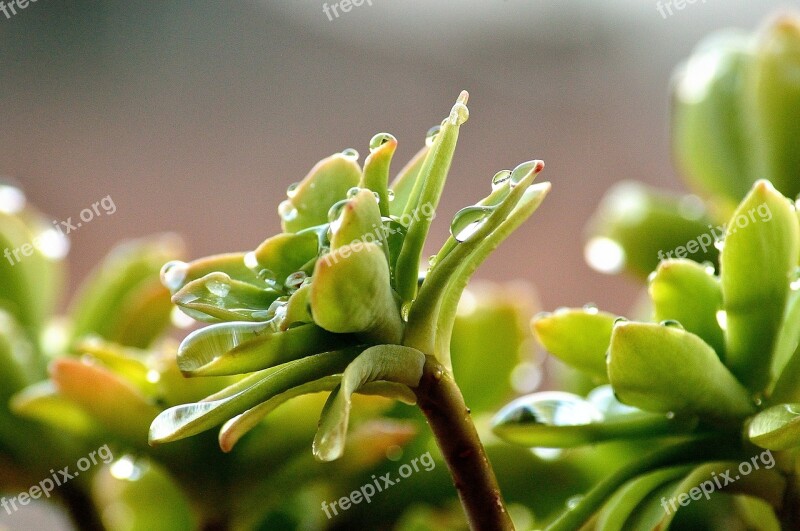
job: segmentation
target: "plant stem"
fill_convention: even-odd
[[[69,515],[76,528],[85,531],[104,531],[105,527],[102,522],[95,506],[90,497],[83,489],[80,485],[75,485],[69,483],[62,486],[59,493],[62,500],[65,505]]]
[[[494,474],[461,393],[452,376],[442,365],[431,356],[427,356],[419,386],[415,390],[419,406],[426,417],[445,459],[472,529],[476,531],[513,531],[514,527],[506,508]]]

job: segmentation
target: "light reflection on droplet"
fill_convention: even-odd
[[[607,274],[615,274],[620,272],[623,268],[625,264],[626,258],[624,249],[615,241],[605,237],[594,237],[588,241],[584,249],[584,257],[589,266],[599,272]]]

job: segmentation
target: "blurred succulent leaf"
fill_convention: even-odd
[[[499,285],[484,283],[473,285],[464,293],[454,324],[451,345],[451,354],[455,360],[454,374],[467,404],[476,413],[492,410],[514,393],[512,386],[512,372],[522,361],[530,369],[536,368],[531,362],[532,338],[527,322],[536,304],[534,295],[530,286],[521,282],[507,285]],[[493,382],[488,387],[485,382]]]
[[[349,362],[358,354],[358,350],[348,349],[309,356],[257,373],[258,380],[246,379],[246,387],[244,381],[230,386],[236,390],[229,393],[224,391],[219,394],[225,397],[217,398],[209,397],[205,401],[172,407],[160,413],[152,423],[150,430],[150,444],[153,445],[177,440],[205,431],[221,424],[225,421],[254,407],[258,404],[301,384],[335,374],[343,371]]]
[[[311,229],[293,233],[281,233],[267,239],[258,246],[254,252],[254,256],[259,266],[259,272],[263,271],[272,279],[281,284],[291,274],[301,269],[310,261],[317,257],[319,250],[319,236],[316,230]]]
[[[373,243],[356,242],[336,249],[325,255],[317,262],[313,278],[311,296],[311,308],[315,323],[328,331],[336,333],[353,333],[385,343],[400,343],[403,328],[398,307],[390,287],[390,274],[385,254],[379,246]]]
[[[72,339],[76,340],[87,335],[97,335],[110,341],[119,342],[123,339],[130,341],[129,346],[144,348],[160,335],[170,323],[170,318],[169,293],[159,286],[159,271],[164,263],[177,257],[183,252],[183,244],[173,235],[168,234],[150,238],[130,241],[117,246],[97,268],[83,284],[71,304],[72,325]],[[140,304],[141,300],[147,301],[146,305]]]
[[[281,204],[279,211],[282,221],[283,231],[293,233],[309,227],[323,224],[328,222],[327,214],[330,208],[338,201],[345,199],[348,190],[358,185],[362,174],[361,169],[355,159],[339,152],[318,162],[298,185],[292,191],[289,198]]]
[[[306,324],[283,331],[275,331],[269,323],[251,323],[231,322],[213,325],[194,331],[183,340],[178,351],[177,358],[178,365],[185,376],[216,376],[247,373],[279,365],[299,358],[332,350],[353,342],[351,338],[330,333],[313,324]]]
[[[390,203],[390,213],[392,216],[401,217],[408,205],[415,184],[428,152],[429,148],[425,146],[417,152],[414,156],[399,172],[391,184],[390,188],[395,196]]]
[[[13,396],[9,403],[9,408],[14,414],[47,424],[65,432],[88,439],[103,433],[102,428],[93,417],[75,402],[61,395],[56,388],[52,381],[46,380],[31,385]]]
[[[746,391],[722,363],[712,348],[697,336],[678,327],[648,323],[620,322],[614,326],[607,363],[609,378],[616,394],[622,402],[648,411],[671,413],[678,415],[697,415],[710,421],[721,422],[739,420],[755,412],[755,408]]]
[[[698,262],[709,260],[716,264],[718,252],[714,245],[713,231],[709,229],[711,222],[701,201],[695,196],[679,196],[650,188],[635,182],[623,182],[616,185],[606,193],[588,225],[589,237],[584,252],[587,261],[595,270],[610,274],[625,270],[644,279],[657,267],[659,260],[667,258],[689,258]]]
[[[146,364],[144,351],[138,352],[126,347],[105,341],[98,336],[84,338],[74,347],[77,353],[90,356],[117,375],[123,377],[126,381],[131,383],[148,396],[154,395],[155,385],[151,380],[150,370]]]
[[[401,384],[411,387],[417,387],[422,376],[422,371],[425,361],[425,354],[415,349],[398,345],[378,345],[365,350],[344,370],[340,387],[332,392],[323,410],[319,429],[314,440],[313,451],[315,457],[321,461],[331,461],[340,457],[343,453],[349,420],[352,394],[369,382],[384,380]]]
[[[25,331],[12,315],[0,308],[0,403],[4,403],[13,393],[23,388],[30,383],[42,379],[45,375],[44,367],[33,345],[29,340]]]
[[[546,391],[521,397],[511,402],[499,411],[493,420],[493,430],[501,438],[512,443],[530,447],[568,448],[625,438],[633,439],[654,437],[688,432],[698,424],[693,418],[669,418],[662,414],[638,412],[605,420],[603,413],[592,403],[576,395],[557,391]]]
[[[713,35],[699,45],[688,60],[678,68],[673,83],[672,139],[674,154],[682,176],[692,188],[716,201],[723,212],[730,213],[752,185],[756,163],[751,145],[753,139],[749,129],[743,98],[744,79],[753,54],[751,37],[743,33],[729,31]]]
[[[800,404],[780,404],[759,412],[751,421],[748,428],[748,436],[751,442],[763,448],[771,450],[784,450],[800,446]]]
[[[661,262],[649,282],[649,292],[653,305],[654,320],[659,322],[670,320],[678,321],[688,331],[699,336],[716,351],[720,359],[724,359],[725,347],[724,334],[717,320],[717,313],[722,309],[722,295],[719,279],[713,275],[713,266],[699,264],[689,260],[670,260]]]
[[[382,231],[381,213],[372,191],[362,188],[356,195],[345,202],[338,221],[332,224],[331,251],[356,242],[380,242],[382,238]]]
[[[267,309],[281,294],[271,289],[263,289],[248,283],[232,279],[228,274],[221,272],[214,272],[186,284],[172,297],[172,301],[181,308],[191,310],[195,319],[199,316],[201,320],[214,322],[218,320],[231,321],[265,321],[271,317]]]
[[[629,517],[644,500],[655,490],[663,485],[681,479],[694,469],[693,465],[684,465],[657,470],[640,476],[628,482],[609,499],[600,513],[596,528],[602,531],[625,531],[632,528],[628,522]]]
[[[378,195],[380,214],[387,217],[390,213],[390,206],[388,190],[390,166],[397,144],[396,138],[388,133],[379,133],[373,137],[370,143],[370,153],[365,160],[363,173],[359,186],[370,190]]]
[[[68,358],[60,358],[51,363],[50,368],[51,378],[59,394],[73,401],[101,425],[116,435],[131,443],[145,445],[148,427],[159,411],[155,406],[148,402],[144,395],[130,384],[106,369],[77,360]]]
[[[771,182],[780,192],[789,197],[795,197],[800,191],[800,151],[797,140],[800,136],[800,83],[797,72],[800,67],[800,18],[788,14],[777,18],[763,30],[756,40],[752,67],[746,80],[749,97],[743,107],[750,112],[755,132],[752,138],[756,151],[760,156],[762,164],[758,169],[760,175]]]
[[[563,309],[551,314],[545,314],[535,317],[532,323],[534,333],[546,350],[566,363],[585,372],[602,381],[607,381],[606,354],[610,341],[616,315],[605,312],[600,312],[593,308],[581,308],[579,309]]]
[[[790,279],[796,268],[800,254],[800,226],[793,206],[765,180],[757,182],[736,210],[729,225],[720,261],[720,274],[726,320],[727,366],[752,391],[761,391],[769,381],[773,351],[788,295]]]

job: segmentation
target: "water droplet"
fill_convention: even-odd
[[[426,136],[425,143],[428,147],[432,146],[435,140],[441,129],[441,126],[437,125],[432,127],[427,131]]]
[[[297,271],[288,276],[285,281],[285,287],[291,292],[295,291],[301,287],[307,276],[305,272],[301,271]]]
[[[289,185],[286,192],[287,197],[291,199],[292,198],[296,195],[298,187],[300,186],[300,182],[296,182]]]
[[[395,192],[392,190],[387,190],[387,197],[389,201],[393,201],[395,198]]]
[[[755,405],[757,406],[761,406],[763,403],[763,399],[760,395],[756,395],[753,399]]]
[[[244,265],[249,269],[253,270],[257,269],[260,265],[254,252],[249,252],[244,255]]]
[[[266,283],[269,288],[276,289],[276,275],[273,271],[269,269],[264,268],[258,271],[257,276],[260,280]]]
[[[596,271],[607,274],[615,274],[620,272],[625,265],[626,257],[624,249],[614,240],[604,237],[597,236],[588,241],[584,249],[584,257],[588,264]]]
[[[449,117],[450,124],[455,126],[459,126],[465,123],[469,116],[469,111],[466,105],[459,101],[454,104],[451,110]]]
[[[392,135],[388,133],[379,133],[374,135],[370,141],[369,146],[370,152],[374,151],[384,144],[388,142],[395,141],[396,143],[396,138]]]
[[[723,251],[725,243],[724,239],[719,239],[714,241],[714,246],[719,252]]]
[[[226,297],[230,292],[231,287],[230,282],[230,277],[224,273],[220,273],[215,275],[213,279],[208,280],[205,285],[206,289],[214,296],[222,298]]]
[[[26,202],[26,198],[23,192],[17,187],[7,184],[0,184],[0,212],[8,214],[14,214],[22,210],[25,206]]]
[[[179,290],[183,285],[189,270],[189,266],[187,263],[177,260],[166,263],[160,271],[161,284],[173,293]]]
[[[435,255],[430,255],[428,259],[428,265],[432,267],[436,265],[437,260],[437,256]]]
[[[559,426],[573,426],[584,425],[604,421],[604,416],[594,404],[574,394],[560,391],[545,391],[524,396],[514,400],[500,410],[496,415],[493,422],[496,427],[500,429],[505,425],[517,425],[534,424],[558,427]]]
[[[724,310],[718,310],[716,313],[716,319],[718,324],[723,331],[727,330],[727,312]]]
[[[582,495],[576,495],[571,497],[567,500],[565,504],[567,509],[570,510],[574,510],[583,499],[585,497]]]
[[[564,452],[561,448],[532,448],[531,451],[536,457],[545,461],[552,461],[556,460],[561,457]]]
[[[666,413],[666,418],[671,420],[675,418],[675,416],[676,416],[674,412],[671,411]]]
[[[407,322],[409,317],[410,312],[412,307],[413,302],[406,302],[402,304],[401,309],[401,316],[403,321]]]
[[[615,319],[614,322],[615,325],[619,323],[623,323],[628,322],[628,319],[620,316]]]
[[[476,232],[494,208],[495,207],[491,207],[475,205],[475,206],[466,207],[457,212],[452,220],[450,230],[451,234],[457,241],[462,242],[466,240]]]
[[[492,184],[492,189],[495,190],[499,188],[511,178],[511,170],[500,170],[493,176],[491,184]]]
[[[329,223],[334,223],[341,215],[342,211],[349,201],[350,200],[345,199],[337,202],[332,205],[329,210],[327,215]]]
[[[133,456],[127,455],[121,458],[112,464],[109,469],[110,474],[116,479],[126,481],[135,481],[139,480],[147,469],[147,465],[142,462],[137,461]]]
[[[284,200],[279,204],[278,211],[279,215],[283,221],[288,222],[293,220],[297,217],[298,213],[297,209],[294,205],[290,200]]]
[[[517,184],[531,172],[538,173],[544,167],[544,163],[540,160],[533,160],[524,162],[518,165],[512,170],[510,175],[511,185],[513,186]]]
[[[372,192],[375,199],[377,203],[380,203],[380,194],[377,192]]]
[[[354,186],[347,191],[346,196],[348,199],[352,199],[361,191],[361,187]]]
[[[59,231],[51,228],[46,230],[33,240],[34,244],[41,253],[48,258],[55,260],[63,259],[68,254],[70,247],[70,239]]]
[[[359,155],[358,151],[352,148],[349,148],[342,151],[341,154],[349,159],[356,161],[359,159]]]
[[[604,415],[606,419],[622,417],[628,415],[640,413],[642,410],[621,403],[615,395],[611,385],[606,384],[596,387],[588,393],[586,399],[597,407]]]
[[[678,321],[676,320],[664,320],[659,323],[661,324],[659,325],[672,328],[684,329],[683,325]]]
[[[146,374],[146,380],[150,383],[155,384],[159,382],[161,378],[161,374],[156,370],[154,369],[150,369]]]
[[[599,313],[599,310],[596,304],[592,303],[588,303],[583,306],[583,308],[584,312],[590,314],[595,315]]]
[[[703,261],[701,265],[703,266],[706,273],[713,276],[715,273],[715,268],[714,264],[710,261],[706,260],[707,261]]]

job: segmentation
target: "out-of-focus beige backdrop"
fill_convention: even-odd
[[[336,17],[326,15],[321,1],[237,1],[92,2],[40,0],[8,18],[0,13],[0,173],[16,178],[32,201],[54,220],[77,219],[80,211],[110,194],[117,209],[113,215],[98,216],[71,235],[71,289],[117,240],[168,230],[184,234],[192,256],[253,247],[278,229],[277,206],[288,184],[301,178],[318,159],[351,146],[366,154],[371,134],[388,130],[401,140],[395,169],[421,145],[426,130],[444,117],[461,89],[469,89],[471,116],[463,131],[433,240],[442,241],[453,212],[487,194],[493,173],[534,157],[546,160],[545,179],[553,181],[553,192],[534,218],[506,243],[478,274],[493,280],[523,278],[536,282],[545,308],[591,302],[621,313],[632,304],[637,288],[633,282],[592,272],[582,260],[583,226],[604,190],[620,179],[637,179],[675,189],[681,186],[670,163],[668,139],[668,84],[672,69],[704,34],[721,27],[753,28],[764,15],[791,2],[764,0],[697,0],[663,17],[655,0],[370,0]],[[30,513],[19,512],[9,524],[15,529],[31,528]]]
[[[426,130],[444,117],[461,89],[470,90],[471,117],[463,131],[433,241],[442,241],[453,212],[487,194],[493,173],[534,157],[548,163],[542,178],[553,181],[553,192],[539,211],[479,272],[480,277],[496,279],[528,278],[537,284],[545,308],[591,302],[623,313],[637,293],[632,281],[595,274],[582,261],[582,227],[602,194],[613,182],[630,177],[676,189],[681,186],[671,165],[668,141],[668,83],[672,69],[707,31],[726,26],[753,28],[759,19],[787,1],[699,0],[662,17],[655,0],[402,0],[369,0],[345,13],[326,15],[321,1],[264,1],[64,2],[40,0],[8,19],[0,13],[0,173],[17,178],[33,202],[55,220],[77,219],[81,210],[110,194],[118,210],[111,216],[100,216],[72,233],[71,280],[81,279],[116,240],[167,230],[178,231],[188,240],[191,256],[251,248],[278,229],[276,207],[289,183],[300,179],[318,159],[350,146],[365,154],[371,134],[388,130],[400,139],[396,168],[420,146]]]

